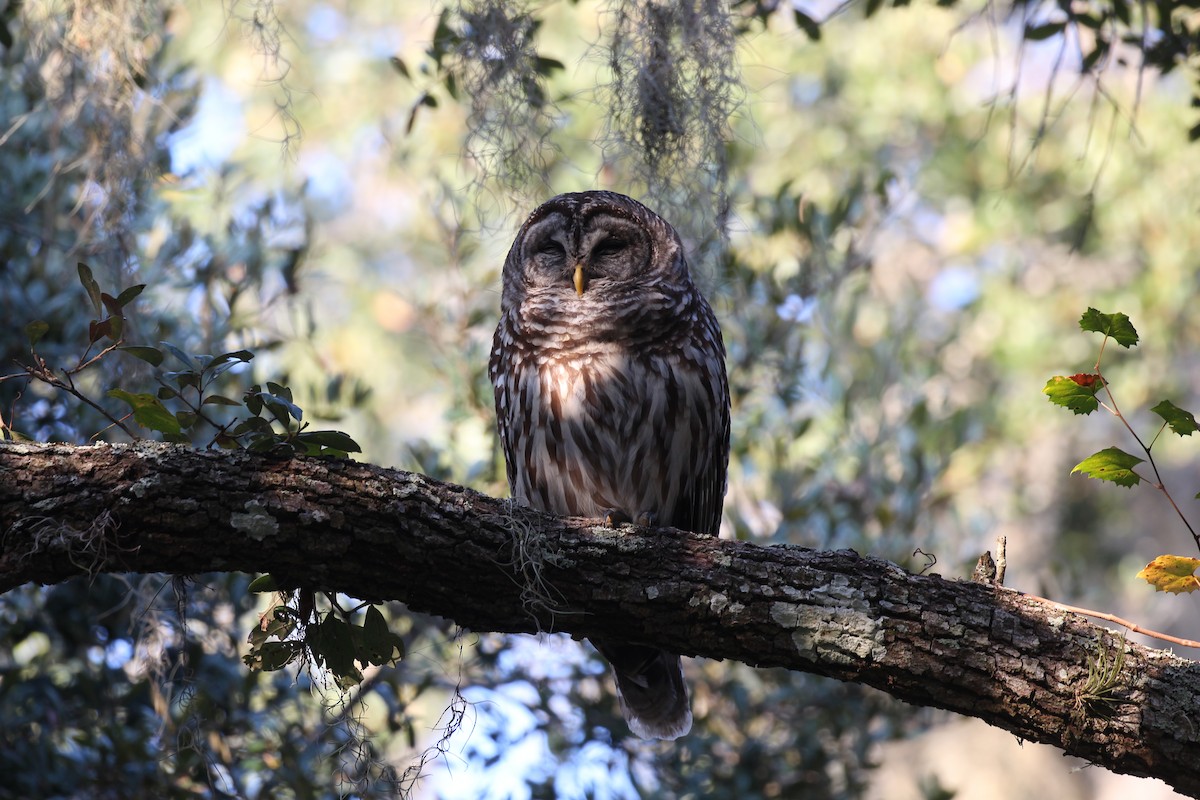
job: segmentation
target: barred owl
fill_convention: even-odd
[[[640,203],[614,192],[591,191],[556,196],[535,210],[521,228],[503,266],[502,316],[494,338],[489,367],[511,492],[518,501],[545,512],[674,527],[713,535],[719,530],[729,451],[729,400],[721,332],[709,305],[691,282],[680,239],[671,225]],[[645,738],[674,739],[690,731],[692,717],[679,656],[644,644],[592,640],[613,668],[622,712],[632,732]]]

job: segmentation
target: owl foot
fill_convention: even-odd
[[[635,517],[620,509],[610,508],[603,511],[602,518],[607,527],[616,527],[622,524],[631,523],[643,527],[655,527],[657,523],[657,514],[650,511],[639,512]]]

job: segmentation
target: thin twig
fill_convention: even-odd
[[[1145,628],[1132,622],[1108,613],[1068,605],[1035,595],[1022,593],[1024,597],[1047,604],[1059,610],[1105,620],[1121,626],[1133,632],[1189,648],[1200,648],[1200,641],[1189,640]]]

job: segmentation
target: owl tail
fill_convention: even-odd
[[[615,673],[618,697],[623,715],[631,731],[640,737],[673,740],[690,732],[692,721],[687,688],[683,676],[680,656],[660,649],[617,642],[593,640],[593,644],[612,665]]]

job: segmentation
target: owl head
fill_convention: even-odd
[[[655,297],[689,295],[694,292],[684,257],[682,242],[673,227],[646,206],[622,194],[605,191],[560,194],[538,207],[521,227],[504,264],[502,310],[530,304],[563,314],[607,308],[614,311],[652,303]]]

